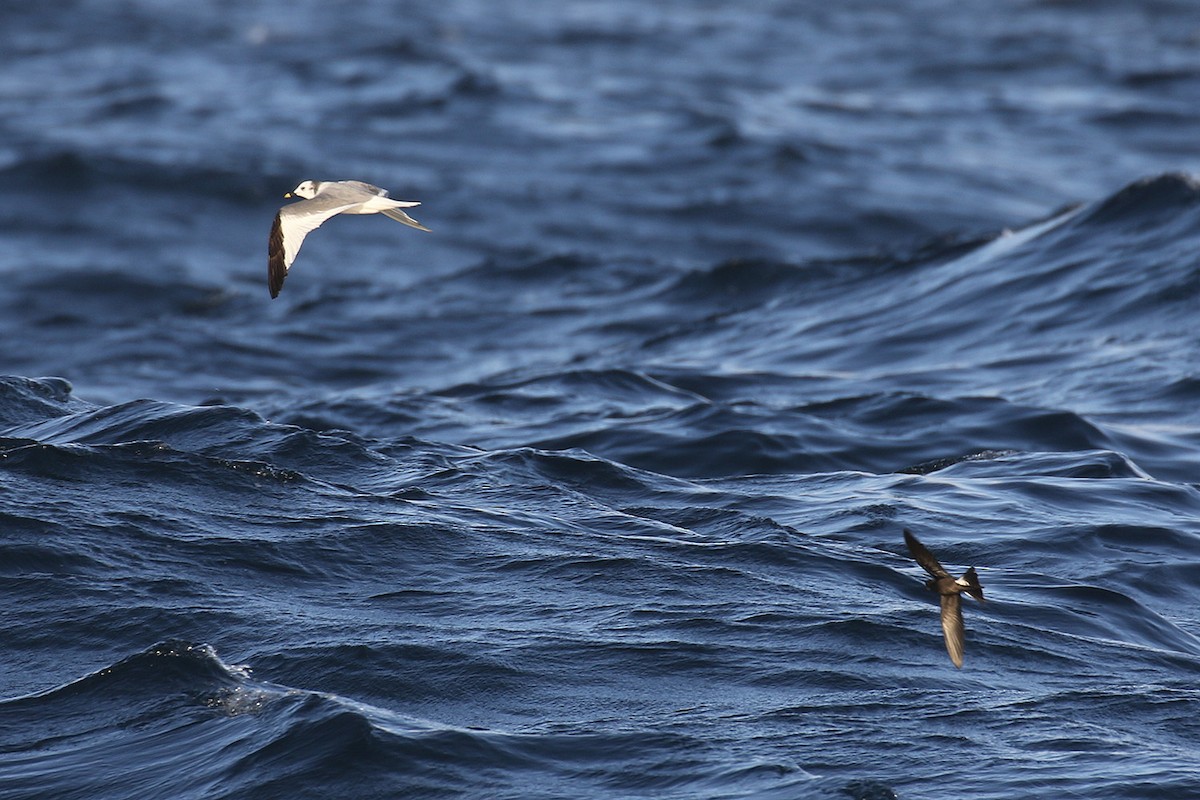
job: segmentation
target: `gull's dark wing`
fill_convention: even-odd
[[[965,631],[961,608],[961,597],[957,594],[940,595],[941,605],[941,622],[945,640],[946,648],[951,659],[957,668],[961,668],[963,659]]]
[[[909,530],[904,529],[903,533],[906,544],[913,558],[934,578],[948,578],[952,577],[940,564],[937,560]]]
[[[285,261],[283,236],[280,215],[277,214],[270,233],[268,245],[268,284],[272,299],[277,298],[287,274],[289,266]]]

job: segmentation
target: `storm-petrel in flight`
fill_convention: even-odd
[[[960,593],[965,592],[980,601],[984,601],[983,589],[973,566],[960,578],[953,578],[923,544],[909,530],[904,529],[903,534],[908,550],[921,567],[932,577],[925,583],[926,587],[940,595],[941,621],[947,650],[951,659],[958,669],[962,666],[964,646],[964,624],[961,609]]]

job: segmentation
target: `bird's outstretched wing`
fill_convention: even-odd
[[[962,668],[963,658],[965,631],[961,607],[961,597],[957,594],[940,595],[941,607],[941,623],[945,640],[946,648],[951,659],[957,668]]]
[[[314,198],[284,206],[279,210],[272,226],[268,244],[268,283],[272,299],[278,295],[288,272],[298,253],[305,237],[332,216],[357,206],[361,201],[348,202],[343,198],[327,198],[319,195]]]
[[[906,544],[913,558],[934,578],[947,578],[952,577],[940,564],[937,560],[925,547],[908,529],[904,529],[903,533]]]
[[[394,220],[414,228],[427,232],[431,232],[429,228],[419,222],[400,209],[400,206],[395,208],[383,209],[380,213]],[[417,205],[419,203],[407,203],[405,207]]]

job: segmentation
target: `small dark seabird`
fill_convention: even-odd
[[[281,207],[275,219],[270,234],[268,248],[268,283],[272,299],[277,297],[288,272],[298,253],[306,235],[337,214],[366,214],[381,213],[396,221],[424,231],[429,229],[405,213],[402,208],[417,206],[419,202],[393,200],[383,188],[358,181],[318,181],[306,180],[283,197],[298,196],[306,200]]]
[[[909,530],[904,529],[903,533],[906,544],[912,556],[931,577],[924,585],[940,595],[941,620],[947,651],[956,667],[961,668],[963,660],[965,630],[961,608],[960,594],[965,592],[980,601],[984,601],[983,589],[973,566],[960,578],[953,578],[923,544]]]

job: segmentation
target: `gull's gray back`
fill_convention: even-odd
[[[331,185],[357,189],[375,196],[389,197],[388,191],[380,187],[363,182],[354,180],[340,181]]]

